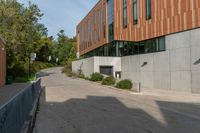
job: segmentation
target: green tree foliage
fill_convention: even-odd
[[[40,11],[37,5],[29,3],[29,5],[25,6],[19,3],[15,0],[0,0],[0,37],[5,41],[7,53],[7,60],[8,74],[12,74],[15,77],[27,75],[29,73],[29,69],[30,53],[36,53],[37,55],[36,61],[33,65],[33,70],[37,70],[37,68],[45,68],[39,66],[52,66],[47,63],[62,65],[66,64],[72,61],[76,56],[76,38],[70,38],[66,36],[64,30],[60,30],[58,34],[57,33],[58,37],[55,41],[53,37],[48,37],[47,33],[47,29],[44,25],[39,22],[43,15]],[[51,62],[47,59],[50,55],[52,58]],[[56,62],[56,58],[58,58],[58,62]],[[42,65],[42,63],[46,65]]]
[[[57,33],[58,37],[56,41],[54,41],[52,48],[51,46],[52,52],[53,61],[55,62],[56,58],[58,58],[58,64],[60,65],[64,65],[69,63],[76,58],[76,38],[70,38],[65,35],[64,30],[61,30],[58,34]]]
[[[0,0],[0,35],[4,40],[6,45],[7,53],[7,60],[8,70],[10,70],[16,76],[19,72],[18,68],[19,69],[21,74],[27,73],[28,66],[30,54],[31,52],[35,52],[37,53],[41,48],[43,44],[42,42],[41,44],[41,39],[47,36],[47,30],[44,25],[38,22],[42,16],[43,15],[40,11],[36,5],[29,3],[29,6],[26,7],[15,0]]]

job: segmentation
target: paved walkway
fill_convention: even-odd
[[[16,84],[7,85],[3,87],[0,88],[0,106],[1,106],[7,102],[12,98],[15,96],[22,90],[27,86],[30,84],[28,83],[14,83]]]
[[[159,93],[147,92],[140,94],[136,94],[126,91],[108,88],[95,83],[79,79],[68,78],[60,72],[60,68],[54,68],[43,71],[42,84],[46,86],[46,88],[43,92],[41,99],[40,110],[36,122],[35,133],[200,133],[200,95],[178,94],[167,93],[165,94],[159,95]]]

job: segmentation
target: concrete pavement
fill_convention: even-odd
[[[126,91],[115,89],[111,89],[101,85],[80,79],[67,78],[64,74],[61,74],[61,68],[52,68],[43,71],[42,79],[42,83],[47,88],[43,91],[40,102],[40,110],[38,114],[36,122],[35,133],[200,133],[200,95],[182,94],[155,92],[145,92],[142,94],[136,94]]]

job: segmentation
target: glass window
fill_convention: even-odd
[[[137,5],[137,0],[133,0],[133,20],[134,24],[137,24],[138,22],[138,18]]]
[[[149,53],[156,52],[165,51],[166,48],[165,43],[165,37],[161,37],[159,38],[158,38],[147,40],[140,42],[136,42],[118,41],[114,41],[108,44],[102,46],[86,54],[88,56],[122,56],[133,55]]]
[[[146,20],[152,19],[151,18],[151,0],[146,0]]]
[[[100,41],[101,28],[101,12],[99,10],[98,15],[98,41]]]
[[[163,51],[166,50],[165,41],[165,37],[160,37],[158,40],[159,47],[159,51]]]
[[[103,37],[106,38],[106,3],[104,3],[103,6]]]
[[[123,27],[126,28],[127,26],[127,0],[123,0]]]
[[[113,10],[114,6],[114,0],[108,0],[108,36],[109,42],[113,41],[114,39],[114,8]]]

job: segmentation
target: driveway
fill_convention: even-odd
[[[171,93],[147,92],[140,94],[135,94],[128,91],[113,89],[94,83],[80,79],[69,78],[62,74],[61,73],[61,68],[51,68],[43,71],[42,78],[42,84],[46,86],[46,87],[42,94],[40,102],[40,107],[36,122],[35,133],[200,133],[200,95],[182,94]]]

